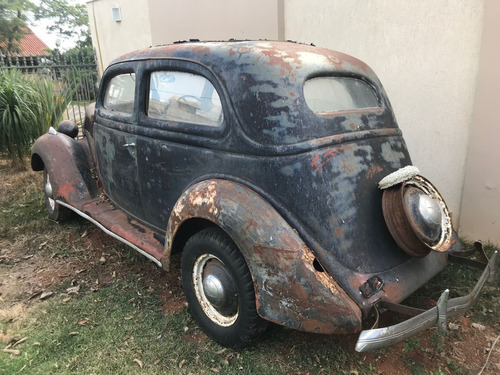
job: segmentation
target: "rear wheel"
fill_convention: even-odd
[[[66,219],[72,215],[72,211],[56,202],[53,196],[53,192],[52,187],[50,180],[50,176],[46,169],[44,169],[44,191],[46,206],[49,218],[56,221],[61,221]]]
[[[207,335],[220,344],[227,347],[238,347],[249,343],[265,330],[267,323],[258,316],[256,309],[254,288],[251,276],[246,263],[238,248],[227,234],[218,228],[207,228],[193,235],[185,245],[182,256],[182,281],[185,294],[192,314]]]

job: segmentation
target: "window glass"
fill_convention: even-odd
[[[204,77],[190,73],[182,72],[160,71],[162,72],[152,72],[150,80],[150,86],[148,110],[148,117],[170,121],[181,122],[217,127],[221,125],[223,121],[223,112],[220,98],[214,86]]]
[[[318,77],[306,81],[304,85],[304,94],[307,105],[315,112],[319,114],[324,113],[367,108],[378,107],[379,105],[377,96],[373,88],[368,84],[361,80],[347,77]]]
[[[104,101],[104,107],[109,110],[129,114],[133,114],[134,110],[135,77],[135,73],[127,73],[125,74],[121,74],[116,76],[111,79],[106,90]]]

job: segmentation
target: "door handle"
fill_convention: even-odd
[[[134,147],[137,145],[134,143],[127,143],[122,146],[124,147]]]

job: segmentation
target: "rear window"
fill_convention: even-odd
[[[378,107],[379,103],[377,95],[374,89],[370,85],[363,81],[355,78],[345,77],[318,77],[306,81],[304,85],[304,94],[305,100],[310,109],[319,115],[333,112],[353,110]]]

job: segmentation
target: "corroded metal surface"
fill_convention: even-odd
[[[45,169],[49,172],[55,199],[61,200],[75,206],[80,207],[97,196],[98,192],[96,181],[93,177],[94,164],[87,141],[86,139],[79,140],[75,140],[66,135],[61,133],[55,134],[46,134],[39,138],[35,143],[32,150],[32,168],[37,171]]]
[[[208,69],[217,81],[221,82],[246,134],[270,152],[275,152],[282,149],[286,146],[335,134],[344,134],[381,128],[398,128],[379,79],[366,64],[352,56],[326,49],[301,44],[264,41],[260,42],[242,42],[187,43],[154,47],[128,54],[116,59],[111,65],[111,69],[128,62],[143,62],[147,69],[153,68],[164,59],[191,61]],[[303,84],[309,77],[320,75],[345,75],[355,77],[360,77],[374,87],[380,95],[381,107],[376,109],[351,111],[344,111],[341,116],[319,117],[310,110],[305,101],[303,93]]]
[[[193,186],[186,191],[178,201],[172,212],[167,231],[164,259],[168,257],[175,236],[181,223],[192,218],[202,218],[210,221],[219,226],[229,234],[241,250],[249,267],[255,284],[257,308],[260,315],[271,321],[300,330],[323,333],[346,333],[359,331],[361,324],[361,311],[329,274],[315,269],[315,256],[294,231],[269,204],[253,191],[239,184],[225,180],[207,180]]]

